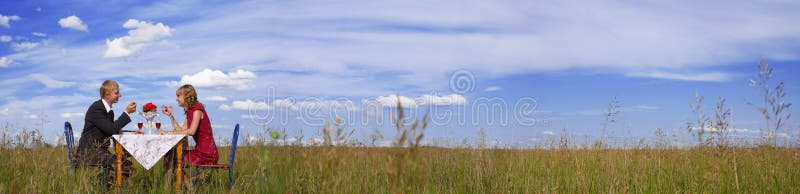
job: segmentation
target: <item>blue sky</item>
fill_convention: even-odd
[[[50,140],[61,134],[61,122],[69,121],[80,130],[86,108],[99,97],[97,89],[102,80],[111,79],[120,82],[122,97],[115,109],[129,102],[175,105],[174,89],[187,82],[197,86],[201,101],[207,106],[217,137],[225,140],[236,122],[253,135],[265,127],[285,129],[290,137],[302,134],[307,139],[320,137],[319,128],[336,113],[347,121],[346,129],[355,129],[354,138],[363,139],[379,130],[388,137],[395,135],[387,119],[398,99],[416,116],[431,110],[441,115],[426,131],[426,140],[443,144],[479,137],[478,129],[485,128],[490,139],[508,145],[537,144],[552,136],[597,137],[604,118],[602,110],[615,95],[620,101],[619,122],[609,127],[608,134],[621,142],[654,137],[655,128],[661,128],[684,144],[692,142],[685,123],[693,115],[689,107],[697,90],[706,98],[709,116],[718,97],[725,97],[733,110],[733,125],[746,137],[755,137],[764,123],[755,108],[744,102],[758,97],[747,83],[757,72],[756,65],[762,57],[775,69],[775,80],[786,81],[787,101],[796,102],[800,80],[795,76],[800,62],[800,17],[800,3],[789,1],[751,2],[709,1],[705,2],[679,1],[660,2],[586,1],[443,1],[429,2],[383,1],[78,1],[72,2],[0,1],[0,122],[11,124],[11,135],[21,128],[42,128],[41,133]],[[780,136],[797,139],[800,126],[793,118]],[[484,108],[493,106],[500,107],[496,112]]]

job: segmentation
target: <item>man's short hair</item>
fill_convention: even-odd
[[[112,80],[105,80],[102,84],[99,91],[100,91],[100,97],[103,98],[108,93],[116,89],[117,89],[118,91],[119,87],[118,83]]]

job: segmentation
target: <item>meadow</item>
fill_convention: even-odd
[[[481,149],[419,147],[399,148],[340,147],[332,146],[242,146],[237,149],[235,188],[228,188],[227,171],[204,171],[198,179],[198,183],[190,192],[213,193],[240,192],[245,193],[372,193],[376,192],[443,193],[587,193],[603,192],[662,193],[800,193],[800,149],[763,146],[748,148],[735,147],[721,148],[716,147],[672,149]],[[120,187],[112,186],[108,188],[98,183],[95,177],[101,170],[94,168],[83,168],[71,176],[67,175],[66,147],[53,147],[0,149],[0,193],[78,193],[112,191],[139,193],[174,192],[174,184],[165,184],[163,170],[160,164],[147,172],[137,164],[132,176]],[[230,148],[221,146],[221,155],[227,155]],[[224,164],[228,159],[220,159]]]
[[[704,112],[702,96],[695,92],[695,102],[690,106],[698,121],[688,124],[687,128],[697,140],[696,145],[676,146],[661,129],[655,129],[655,138],[650,142],[626,145],[613,145],[605,139],[606,128],[616,120],[618,101],[614,97],[607,107],[605,123],[600,127],[601,139],[579,143],[568,136],[552,137],[540,145],[528,148],[500,147],[486,147],[486,132],[481,130],[483,138],[478,144],[453,147],[438,147],[423,143],[428,124],[426,119],[405,123],[404,110],[399,102],[392,121],[396,130],[390,147],[368,146],[351,138],[353,131],[347,131],[338,119],[322,129],[323,143],[312,145],[299,143],[279,144],[269,140],[287,139],[286,135],[270,128],[257,135],[261,141],[241,143],[237,148],[235,166],[235,188],[228,188],[227,171],[203,171],[197,179],[198,184],[184,191],[203,193],[466,193],[800,193],[800,139],[783,139],[780,144],[775,132],[791,130],[782,125],[790,116],[784,112],[792,103],[784,103],[783,81],[775,89],[769,88],[769,74],[764,75],[768,79],[753,81],[755,87],[764,86],[765,102],[760,110],[765,116],[766,135],[759,141],[749,142],[731,138],[729,127],[731,111],[725,104],[725,98],[718,99],[713,116],[707,116]],[[62,143],[55,145],[42,143],[41,138],[23,129],[12,142],[6,125],[0,138],[0,193],[87,193],[110,192],[137,193],[168,193],[176,191],[175,185],[165,180],[163,165],[157,163],[153,169],[147,170],[134,163],[134,170],[123,186],[103,186],[96,177],[101,171],[96,168],[81,168],[74,174],[68,175],[67,149]],[[227,163],[231,147],[220,147],[220,163]],[[763,73],[772,71],[762,62],[759,66]],[[188,168],[185,174],[194,174]]]

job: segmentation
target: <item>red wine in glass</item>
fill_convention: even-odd
[[[156,122],[155,125],[158,130],[160,130],[161,124],[161,122]]]
[[[142,129],[143,125],[143,123],[142,122],[138,122],[137,125],[140,131]]]

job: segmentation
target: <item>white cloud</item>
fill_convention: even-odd
[[[211,96],[204,99],[207,101],[227,101],[228,99],[226,97],[222,96]]]
[[[78,112],[65,112],[67,113],[62,113],[61,112],[60,117],[66,119],[76,118],[80,118],[84,116],[84,113]]]
[[[28,114],[23,117],[26,119],[38,119],[40,118],[39,115],[33,114]]]
[[[457,94],[452,94],[444,96],[432,95],[428,95],[428,94],[413,98],[405,96],[400,96],[393,94],[394,95],[380,96],[374,99],[370,99],[364,100],[363,104],[368,104],[375,103],[378,105],[385,107],[396,107],[399,99],[402,106],[407,108],[414,107],[421,105],[441,106],[456,105],[463,105],[467,102],[466,98],[461,95]]]
[[[242,114],[244,115],[240,115],[240,118],[245,119],[249,119],[254,120],[258,118],[258,116],[252,115]]]
[[[632,70],[663,68],[667,70],[719,65],[718,61],[738,61],[750,57],[746,50],[738,48],[735,42],[752,42],[754,37],[797,37],[798,28],[791,25],[797,14],[784,12],[770,13],[769,4],[752,5],[760,9],[752,9],[740,4],[723,6],[711,12],[677,3],[637,4],[619,3],[584,3],[558,2],[539,4],[488,2],[464,2],[458,9],[449,6],[424,6],[413,3],[401,6],[391,11],[369,11],[354,13],[335,12],[336,8],[386,6],[382,1],[363,5],[346,3],[334,6],[310,5],[290,5],[280,6],[243,3],[219,7],[218,14],[209,14],[208,19],[184,26],[189,31],[210,35],[220,32],[202,32],[202,29],[219,29],[235,34],[243,32],[276,32],[302,38],[287,40],[269,36],[237,41],[226,46],[248,50],[256,45],[273,45],[278,40],[282,45],[261,47],[277,59],[332,65],[357,61],[380,70],[396,70],[413,73],[409,80],[431,71],[441,73],[467,67],[492,74],[501,74],[582,68],[611,68],[623,73]],[[328,22],[313,26],[298,27],[296,22],[278,23],[268,26],[248,25],[263,18],[285,21],[305,22],[344,18],[357,21],[337,23]],[[742,32],[732,21],[719,21],[709,15],[736,13],[742,10],[753,10],[734,18],[747,26],[763,26]],[[417,26],[433,30],[422,32],[411,30],[386,30],[387,23]],[[448,17],[466,10],[482,10],[477,14],[461,18]],[[354,43],[352,47],[320,43],[319,39]],[[676,13],[662,11],[664,6],[677,7],[686,12]],[[256,13],[233,12],[247,7],[265,14],[255,17]],[[696,26],[714,26],[715,36]],[[308,15],[296,16],[291,12],[314,12]],[[321,52],[332,48],[341,49],[341,52]],[[403,47],[393,46],[401,40],[405,43]],[[301,53],[316,53],[312,59]],[[589,7],[579,12],[572,7]],[[763,18],[773,18],[768,22],[758,22]],[[344,55],[340,53],[363,53],[358,55]],[[247,56],[237,60],[259,57]],[[153,13],[169,15],[173,13]],[[652,22],[655,17],[660,22]],[[761,46],[771,45],[764,42]],[[395,61],[404,61],[402,65]]]
[[[90,96],[86,96],[77,93],[70,95],[53,95],[31,96],[20,97],[8,96],[4,97],[4,104],[0,104],[0,115],[5,109],[9,110],[8,115],[1,119],[19,121],[20,127],[41,126],[40,119],[44,119],[50,123],[45,128],[58,128],[59,125],[62,126],[64,121],[60,116],[61,113],[72,113],[85,111],[90,104],[98,99],[97,95]],[[79,127],[75,122],[72,127]],[[13,131],[18,129],[10,129]],[[19,79],[24,80],[24,77]]]
[[[543,134],[551,136],[552,136],[556,134],[552,131],[544,131]]]
[[[284,99],[278,99],[274,100],[270,103],[264,102],[258,102],[251,100],[233,101],[231,105],[224,104],[219,106],[221,110],[246,110],[250,111],[257,110],[274,110],[285,111],[289,110],[294,111],[298,111],[312,113],[325,113],[329,111],[340,111],[344,110],[351,111],[358,111],[356,105],[352,102],[348,100],[326,100],[311,98],[295,103],[293,98],[288,98]]]
[[[752,130],[748,128],[731,128],[730,131],[734,132],[751,133],[758,133],[758,130]]]
[[[153,24],[146,22],[133,19],[130,19],[122,25],[127,29],[131,29],[128,33],[128,35],[110,40],[106,40],[107,49],[104,55],[105,58],[125,57],[133,55],[139,52],[150,45],[152,43],[172,35],[173,29],[161,23]]]
[[[719,129],[715,127],[710,125],[706,125],[703,130],[707,132],[712,132],[712,133],[721,131]],[[693,127],[694,130],[700,129],[697,127]]]
[[[27,78],[32,81],[36,81],[41,83],[45,85],[48,88],[62,88],[69,87],[75,85],[75,83],[73,82],[69,82],[61,81],[54,79],[49,76],[48,75],[35,73],[28,76]]]
[[[354,103],[348,100],[333,100],[311,99],[307,99],[297,103],[288,107],[292,110],[298,110],[300,111],[321,113],[327,111],[337,111],[346,110],[353,111],[357,110],[357,109]],[[272,105],[276,107],[281,106],[286,107],[289,103],[282,101],[274,101]]]
[[[12,46],[15,51],[31,50],[42,45],[42,43],[36,42],[22,42],[18,43],[12,43]]]
[[[638,106],[626,107],[622,107],[617,110],[621,112],[622,113],[645,112],[650,112],[657,111],[661,110],[661,107],[657,106],[647,105],[636,105]],[[598,109],[596,110],[581,110],[568,112],[564,112],[558,115],[565,116],[597,116],[604,115],[606,114],[605,110]]]
[[[193,17],[198,19],[173,24],[169,28],[180,29],[180,36],[175,31],[169,39],[184,46],[179,49],[163,49],[132,61],[113,61],[103,67],[97,67],[113,77],[139,76],[149,69],[156,76],[187,74],[186,68],[213,64],[216,69],[236,69],[241,64],[252,64],[251,71],[276,70],[289,73],[276,73],[253,79],[260,84],[275,86],[288,95],[321,96],[339,95],[352,96],[377,96],[407,88],[418,91],[398,91],[404,93],[420,93],[447,89],[447,74],[459,68],[481,73],[477,77],[490,79],[509,75],[569,70],[606,71],[624,75],[630,72],[674,71],[685,72],[721,67],[749,62],[763,55],[768,57],[785,53],[784,58],[800,57],[789,45],[775,43],[800,38],[800,25],[794,25],[800,18],[797,12],[770,9],[776,5],[768,3],[729,3],[705,2],[698,6],[680,2],[664,2],[643,4],[616,2],[590,3],[562,1],[543,3],[511,3],[500,1],[464,1],[456,7],[446,6],[447,2],[405,3],[390,11],[375,11],[367,8],[389,6],[389,2],[323,4],[267,4],[249,1],[214,5],[214,9],[207,9],[207,3],[180,2],[180,8],[158,4],[131,8],[131,12],[143,18],[169,18],[173,16]],[[37,50],[37,54],[11,56],[17,61],[37,62],[48,68],[75,68],[74,64],[84,63],[93,56],[90,52],[102,52],[106,46],[101,49],[89,46],[68,49],[72,57],[66,58],[61,49]],[[340,12],[341,8],[367,10],[362,12]],[[665,12],[662,7],[674,7],[681,12]],[[398,73],[392,78],[381,77],[382,73]],[[476,13],[461,17],[451,17],[465,12]],[[120,68],[143,70],[130,71],[114,71]],[[252,25],[266,21],[275,21],[267,25]],[[408,26],[408,28],[387,28],[387,26]],[[717,7],[709,12],[701,7]],[[405,86],[394,87],[391,83],[401,83]],[[200,13],[193,12],[196,8],[207,11]],[[586,7],[582,12],[573,7]],[[362,72],[373,72],[377,74],[358,74]],[[84,75],[99,79],[95,75]]]
[[[32,35],[40,37],[46,37],[47,35],[47,34],[39,32],[32,32]]]
[[[3,26],[7,28],[10,28],[10,22],[13,21],[17,21],[21,19],[19,16],[13,15],[9,16],[5,16],[1,14],[0,15],[0,26]]]
[[[0,115],[8,116],[10,111],[10,109],[8,108],[2,108],[4,109],[0,109]]]
[[[638,106],[631,107],[630,110],[633,111],[656,111],[661,109],[662,108],[658,106],[642,105],[636,105]],[[624,111],[626,110],[621,110]]]
[[[229,74],[230,78],[235,79],[251,79],[256,78],[256,75],[252,72],[240,69],[233,72],[229,72]]]
[[[174,86],[186,84],[191,84],[196,87],[203,88],[232,88],[236,90],[245,90],[251,88],[250,84],[254,78],[256,78],[255,74],[252,72],[240,69],[226,74],[222,71],[209,69],[205,69],[193,75],[185,75],[181,76],[181,80],[178,82],[171,82],[167,85]]]
[[[88,30],[88,26],[82,22],[82,20],[78,17],[74,15],[59,19],[58,23],[62,28],[66,28],[81,31],[86,31]]]
[[[685,81],[695,81],[718,82],[723,82],[728,81],[732,79],[731,75],[727,73],[718,72],[700,73],[678,73],[658,71],[653,71],[649,72],[640,72],[628,73],[627,75],[631,77],[644,77],[651,78],[672,80]]]
[[[465,97],[461,95],[455,94],[451,94],[446,96],[424,95],[416,99],[417,102],[422,105],[433,105],[437,106],[442,105],[446,106],[447,105],[462,105],[466,104],[467,101]]]
[[[323,145],[324,143],[324,139],[316,137],[312,137],[308,143],[310,145]]]
[[[230,107],[230,108],[240,110],[268,110],[272,108],[270,105],[265,102],[257,102],[247,99],[249,100],[239,101],[233,101],[231,106]]]
[[[0,57],[0,67],[8,67],[12,62],[13,64],[13,60],[7,57]]]
[[[1,36],[0,37],[0,42],[10,42],[12,39],[12,37],[7,35],[3,35]]]
[[[384,96],[380,96],[375,99],[380,105],[388,107],[397,107],[399,101],[401,106],[409,108],[410,107],[415,107],[417,106],[417,102],[413,99],[405,96],[399,96],[395,94],[391,94],[393,95]]]
[[[502,88],[498,86],[489,86],[491,87],[486,87],[488,88],[484,89],[485,92],[489,92],[502,90]]]
[[[242,67],[259,73],[252,87],[277,87],[282,96],[376,96],[399,92],[403,94],[419,94],[447,89],[447,73],[457,69],[470,69],[478,79],[493,79],[511,74],[520,75],[566,70],[566,73],[599,70],[625,76],[630,72],[651,72],[655,70],[667,72],[692,73],[700,69],[726,71],[728,66],[749,63],[763,55],[769,60],[775,55],[790,58],[800,56],[792,44],[781,44],[800,38],[800,16],[796,4],[779,5],[769,2],[711,2],[668,1],[647,3],[562,1],[542,2],[476,1],[468,0],[451,7],[447,1],[398,3],[389,1],[345,2],[331,4],[309,3],[268,4],[256,1],[245,1],[210,5],[206,2],[183,2],[129,7],[125,12],[143,18],[172,18],[176,15],[195,19],[169,25],[176,30],[168,40],[181,44],[182,48],[147,53],[159,41],[139,52],[147,52],[146,56],[120,60],[94,59],[108,47],[102,44],[74,44],[36,49],[32,52],[9,54],[9,59],[34,65],[35,69],[48,69],[53,78],[63,79],[68,75],[70,80],[102,80],[108,77],[128,77],[139,83],[143,75],[151,75],[155,78],[196,73],[198,66],[224,70],[240,69],[240,64],[249,64],[256,68]],[[108,40],[128,35],[125,29],[116,27],[123,32],[106,36]],[[236,95],[242,97],[259,95],[253,89]],[[81,68],[88,63],[103,64],[89,69]],[[368,8],[393,6],[389,11]],[[361,10],[357,12],[341,12],[342,8]],[[170,89],[164,96],[172,96],[175,89]],[[12,96],[16,94],[0,92],[0,96]],[[96,99],[96,85],[91,96]],[[12,75],[24,72],[2,72]],[[139,94],[125,92],[128,97]]]
[[[286,107],[294,109],[298,108],[296,106],[295,108],[294,100],[291,98],[287,98],[285,99],[279,99],[275,100],[272,102],[272,106],[280,108]]]

